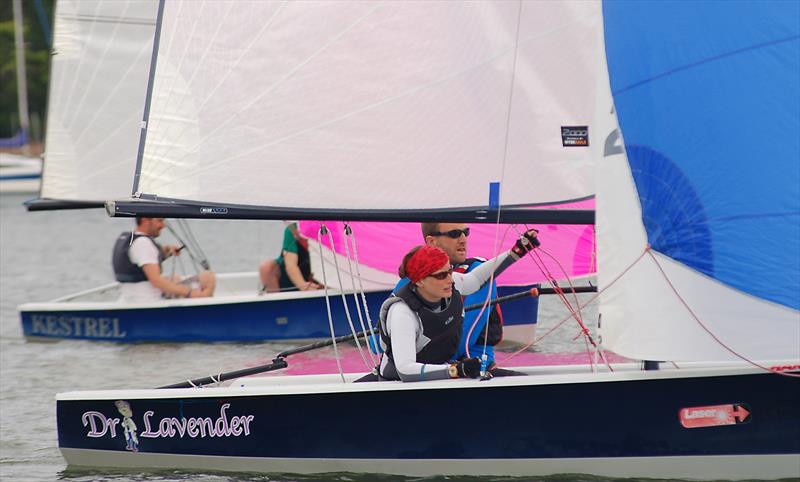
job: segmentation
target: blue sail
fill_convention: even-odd
[[[612,93],[642,209],[643,222],[652,248],[694,269],[743,292],[800,310],[800,1],[670,2],[613,1],[603,4],[605,39]]]

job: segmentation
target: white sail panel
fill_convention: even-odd
[[[158,3],[153,1],[58,0],[54,28],[54,54],[52,60],[45,151],[45,163],[41,197],[60,200],[83,201],[100,201],[125,197],[131,195],[132,179],[135,168],[151,58]]]
[[[593,196],[592,156],[586,147],[563,148],[561,126],[589,126],[594,113],[598,72],[595,59],[602,54],[600,4],[595,2],[285,2],[169,1],[165,5],[139,191],[159,197],[222,203],[300,208],[360,209],[425,209],[487,205],[490,181],[502,181],[501,202],[506,205],[556,202]]]

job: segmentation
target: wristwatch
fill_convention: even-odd
[[[458,378],[458,371],[456,365],[457,364],[451,364],[448,369],[448,373],[450,377],[451,378]]]

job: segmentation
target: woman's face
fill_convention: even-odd
[[[452,267],[448,261],[439,269],[416,283],[417,291],[424,299],[430,302],[437,302],[444,298],[449,298],[452,294]],[[440,277],[443,279],[438,279]]]

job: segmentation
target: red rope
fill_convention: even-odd
[[[800,378],[800,374],[786,373],[766,367],[750,359],[739,353],[719,339],[700,319],[690,307],[677,290],[670,280],[655,256],[648,250],[648,252],[667,283],[677,298],[686,309],[692,317],[705,332],[724,349],[738,358],[753,366],[768,372],[784,376]]]

